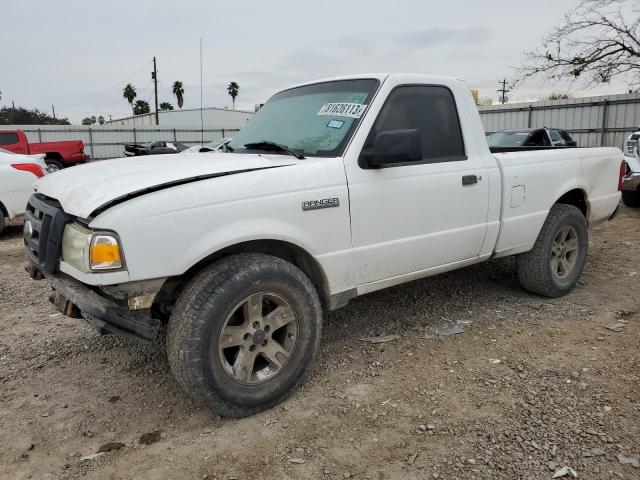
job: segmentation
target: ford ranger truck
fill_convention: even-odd
[[[166,329],[166,346],[172,371],[187,393],[220,415],[237,417],[249,415],[280,403],[303,380],[318,351],[324,312],[340,307],[359,295],[499,257],[516,256],[520,282],[526,291],[550,297],[565,295],[575,287],[586,263],[589,227],[613,217],[620,199],[622,152],[617,148],[559,149],[490,153],[479,114],[468,85],[455,78],[408,74],[374,74],[342,77],[295,86],[275,94],[222,152],[116,159],[72,168],[39,180],[27,207],[24,243],[34,278],[45,277],[53,288],[52,302],[66,315],[83,318],[99,330],[152,341]]]
[[[84,145],[81,140],[65,141],[58,141],[35,143],[30,143],[22,130],[0,130],[0,148],[16,153],[26,155],[44,154],[47,172],[52,173],[68,166],[84,163],[89,159],[88,155],[84,153]]]

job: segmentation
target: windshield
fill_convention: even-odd
[[[245,148],[246,144],[265,142],[273,142],[300,152],[306,156],[336,157],[341,155],[380,82],[372,79],[356,79],[321,83],[295,88],[281,92],[272,97],[234,138],[229,144],[235,152],[243,152],[260,148]]]
[[[531,132],[525,131],[504,131],[495,133],[486,138],[489,146],[490,147],[513,147],[524,146]]]

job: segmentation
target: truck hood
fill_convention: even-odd
[[[121,199],[181,184],[229,174],[237,174],[269,168],[293,165],[297,161],[282,155],[270,155],[223,153],[196,153],[192,154],[174,154],[136,157],[97,161],[89,164],[71,167],[41,178],[35,185],[36,191],[58,201],[66,213],[87,219],[93,212]]]

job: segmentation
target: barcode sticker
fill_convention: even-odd
[[[368,105],[353,103],[325,103],[320,109],[316,115],[356,118],[360,118]]]

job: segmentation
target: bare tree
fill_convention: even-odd
[[[490,106],[494,104],[495,103],[493,99],[489,97],[480,97],[476,102],[477,105],[480,106]]]
[[[577,6],[565,13],[559,24],[544,37],[541,48],[526,54],[527,58],[517,72],[517,83],[531,77],[541,75],[550,80],[581,80],[588,86],[609,82],[613,77],[628,77],[631,87],[640,87],[640,8],[636,0],[582,0]]]
[[[543,100],[554,100],[569,99],[573,98],[573,94],[566,92],[553,92],[540,99]]]

